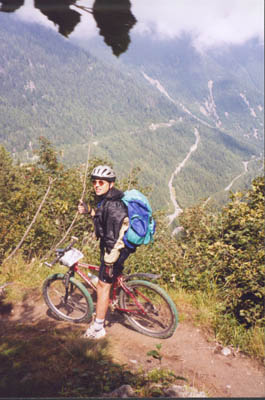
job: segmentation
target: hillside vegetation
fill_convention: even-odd
[[[262,48],[252,41],[244,47],[233,47],[219,53],[197,54],[186,36],[172,43],[134,37],[130,51],[120,60],[108,60],[94,56],[88,42],[87,50],[42,26],[24,23],[11,16],[0,13],[1,58],[0,63],[1,90],[0,99],[0,142],[17,162],[31,162],[38,147],[38,137],[42,136],[51,141],[60,153],[59,159],[68,167],[77,166],[85,162],[89,142],[92,156],[110,159],[122,179],[126,179],[126,172],[139,166],[142,172],[138,179],[142,186],[151,185],[153,208],[172,212],[172,205],[169,199],[168,183],[177,166],[184,160],[195,140],[194,133],[195,127],[200,135],[200,141],[188,164],[173,181],[178,203],[183,207],[191,206],[210,196],[215,205],[224,204],[228,198],[225,189],[234,178],[241,174],[232,189],[247,189],[261,167],[263,112],[264,108],[262,74],[263,67]],[[249,162],[245,172],[243,162]]]
[[[76,143],[81,144],[86,143],[90,137],[90,126],[93,126],[94,140],[106,134],[111,135],[116,133],[120,135],[152,122],[161,120],[170,116],[175,107],[168,105],[166,100],[146,84],[144,93],[142,87],[132,74],[121,74],[114,68],[102,63],[90,54],[85,52],[54,33],[44,28],[33,25],[28,26],[18,21],[14,24],[8,24],[8,19],[0,14],[1,22],[0,35],[2,43],[6,43],[1,48],[2,57],[0,63],[0,71],[3,82],[0,105],[1,125],[1,143],[10,151],[20,153],[24,150],[30,150],[29,141],[34,146],[37,142],[39,136],[42,135],[53,141],[56,146]]]
[[[157,230],[155,237],[155,243],[151,246],[142,246],[130,258],[131,271],[145,271],[163,274],[160,282],[172,295],[176,302],[180,300],[179,294],[184,292],[191,295],[193,304],[200,309],[206,308],[205,316],[208,327],[213,330],[218,339],[236,346],[253,355],[261,357],[264,350],[261,333],[264,317],[264,178],[258,177],[252,183],[252,187],[246,193],[234,193],[229,202],[217,213],[212,213],[203,205],[187,208],[181,216],[180,221],[184,229],[180,237],[171,237],[167,227],[167,222],[162,212],[156,212]],[[40,138],[39,159],[38,163],[21,166],[15,165],[7,151],[2,147],[0,151],[0,244],[1,264],[0,283],[13,282],[7,289],[11,298],[24,293],[25,284],[34,289],[40,288],[43,274],[39,260],[52,256],[50,250],[63,238],[66,243],[71,234],[80,238],[79,246],[91,262],[99,262],[97,246],[92,237],[92,220],[79,216],[77,217],[71,231],[65,234],[76,215],[78,201],[84,188],[84,169],[68,168],[58,161],[54,148],[46,139]],[[138,170],[134,170],[125,180],[119,182],[120,188],[137,187],[148,194],[148,188],[141,188],[137,181]],[[37,212],[49,184],[49,178],[54,180],[47,197],[34,223],[15,254],[11,253],[18,245]],[[93,205],[94,197],[89,180],[89,171],[85,199]],[[31,261],[35,267],[34,279],[32,279],[32,270],[24,265]],[[107,160],[90,159],[88,171],[98,162]]]

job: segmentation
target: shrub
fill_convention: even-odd
[[[231,201],[216,216],[208,215],[205,209],[199,207],[186,210],[181,218],[181,222],[185,229],[185,235],[181,245],[184,251],[183,260],[183,269],[179,277],[186,288],[209,289],[211,284],[217,284],[219,295],[225,306],[225,312],[229,312],[235,315],[239,322],[249,327],[264,321],[264,203],[264,178],[259,177],[254,180],[251,188],[246,194],[238,193],[231,195]]]

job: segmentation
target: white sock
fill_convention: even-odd
[[[96,331],[100,330],[104,327],[104,323],[105,319],[102,319],[96,318],[94,324],[95,329]]]

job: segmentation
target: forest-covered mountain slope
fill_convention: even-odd
[[[172,211],[169,187],[170,178],[177,201],[182,208],[202,199],[216,198],[221,201],[227,198],[229,183],[234,182],[231,189],[245,188],[258,173],[262,165],[264,105],[262,80],[263,58],[262,47],[253,41],[241,46],[200,54],[192,48],[187,36],[172,43],[152,41],[133,36],[129,54],[111,62],[99,53],[93,54],[88,42],[84,48],[39,25],[33,24],[29,25],[15,19],[12,24],[5,14],[0,14],[0,77],[1,81],[0,102],[0,142],[12,154],[14,159],[24,161],[31,158],[39,136],[45,136],[61,149],[63,161],[69,165],[78,164],[86,160],[88,142],[91,144],[91,155],[106,158],[113,163],[120,177],[133,167],[140,166],[142,170],[141,182],[152,186],[152,202],[155,208],[162,207]],[[186,157],[188,161],[180,168]]]
[[[146,123],[169,117],[176,107],[169,105],[166,99],[147,85],[144,92],[142,85],[133,76],[121,75],[114,69],[97,61],[92,55],[81,50],[65,39],[48,30],[37,25],[25,25],[18,21],[13,25],[9,25],[4,15],[0,15],[1,21],[1,127],[1,141],[8,149],[17,152],[27,148],[30,140],[33,144],[39,135],[43,135],[54,141],[56,145],[87,142],[90,133],[89,124],[93,125],[93,132],[96,137],[107,133],[111,135],[118,131],[123,132]]]
[[[173,42],[169,40],[158,41],[147,38],[140,41],[136,39],[132,42],[131,51],[124,56],[126,62],[142,68],[149,75],[160,82],[177,104],[181,103],[203,120],[211,125],[228,131],[230,135],[251,140],[254,137],[260,140],[263,136],[264,108],[264,46],[254,39],[249,41],[242,45],[223,46],[200,53],[193,47],[191,37],[183,35],[183,37]],[[144,64],[141,58],[141,47],[145,49]]]

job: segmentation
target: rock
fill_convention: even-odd
[[[224,347],[220,344],[218,344],[215,346],[214,353],[218,353],[224,355],[224,356],[228,356],[232,354],[232,350],[231,349],[227,347]]]
[[[165,395],[166,397],[175,398],[207,398],[207,395],[203,392],[199,392],[196,388],[192,387],[177,385],[173,385],[168,388],[164,390]]]
[[[21,384],[28,382],[26,381],[31,381],[33,377],[31,373],[29,373],[23,377],[20,381],[20,383],[23,383]]]
[[[221,352],[221,353],[225,356],[231,355],[231,350],[228,348],[226,347],[222,349]]]
[[[165,392],[166,397],[172,397],[174,398],[185,397],[181,394],[183,394],[183,391],[181,386],[174,385],[166,389],[164,389],[164,394]]]
[[[122,385],[122,386],[116,389],[112,392],[106,395],[105,393],[104,397],[124,398],[132,397],[136,394],[130,385]]]

